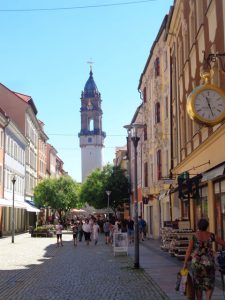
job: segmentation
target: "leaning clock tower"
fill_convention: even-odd
[[[81,94],[81,107],[80,111],[81,115],[81,129],[79,133],[80,144],[81,152],[82,176],[82,182],[84,182],[87,176],[93,171],[97,168],[102,168],[102,150],[104,146],[104,139],[106,135],[102,130],[102,122],[101,95],[96,86],[93,76],[92,67],[91,68],[89,77]]]

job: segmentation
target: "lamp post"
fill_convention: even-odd
[[[111,191],[109,190],[107,190],[106,193],[108,197],[108,203],[107,207],[108,215],[108,221],[109,219],[109,197],[111,193]]]
[[[137,136],[137,132],[139,128],[144,128],[144,124],[132,123],[134,124],[124,126],[124,128],[126,128],[128,132],[128,139],[130,135],[133,143],[134,149],[134,186],[135,190],[134,197],[134,247],[135,245],[134,251],[135,249],[134,256],[134,268],[138,268],[140,267],[139,260],[139,235],[138,216],[138,199],[137,174],[137,151],[138,143],[140,139],[141,138]]]
[[[12,243],[14,243],[15,229],[15,223],[14,208],[14,202],[15,198],[14,200],[15,188],[16,179],[15,175],[13,175],[12,180],[11,179],[13,186],[13,197],[12,201],[13,199],[12,212]]]

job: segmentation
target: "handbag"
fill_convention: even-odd
[[[177,278],[176,283],[175,290],[181,292],[179,293],[186,296],[188,300],[195,300],[195,291],[194,286],[191,275],[189,273],[188,269],[181,269],[177,274]]]
[[[188,269],[181,269],[177,274],[177,278],[176,283],[175,290],[181,292],[179,293],[184,295],[186,290],[186,286],[188,271]]]

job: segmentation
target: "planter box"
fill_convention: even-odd
[[[54,233],[52,232],[43,232],[39,231],[41,232],[33,232],[31,233],[31,237],[53,237],[54,235]]]

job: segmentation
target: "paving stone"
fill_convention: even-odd
[[[31,300],[74,299],[85,300],[94,299],[99,300],[103,299],[112,300],[133,300],[154,299],[158,300],[165,299],[169,299],[166,295],[143,269],[133,269],[133,260],[128,256],[119,255],[114,257],[112,247],[104,244],[104,237],[102,236],[97,246],[93,245],[86,246],[84,242],[79,243],[77,247],[73,246],[71,233],[63,234],[64,243],[64,247],[56,248],[55,242],[55,238],[32,238],[27,234],[20,235],[15,237],[15,244],[11,244],[9,238],[0,240],[0,300]]]

